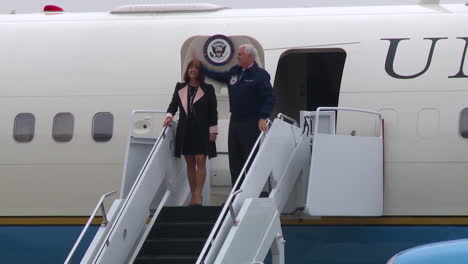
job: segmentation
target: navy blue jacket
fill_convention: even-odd
[[[259,67],[255,62],[252,66],[243,72],[243,68],[237,65],[226,72],[220,72],[212,71],[202,66],[202,71],[210,78],[228,85],[231,119],[237,120],[258,119],[267,119],[271,114],[275,103],[275,99],[270,81],[270,76],[265,70]]]

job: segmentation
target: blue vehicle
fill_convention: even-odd
[[[454,240],[435,243],[420,246],[403,251],[392,257],[386,264],[461,264],[467,263],[468,257],[468,239],[460,239],[458,240]]]

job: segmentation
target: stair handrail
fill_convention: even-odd
[[[157,138],[149,154],[147,159],[143,165],[140,171],[143,172],[148,165],[150,158],[154,153],[157,148],[161,142],[166,136],[166,132],[169,126],[165,126],[162,130],[160,134]],[[138,182],[141,180],[142,174],[140,173],[137,178],[136,178],[132,187],[128,193],[127,197],[124,201],[122,206],[116,214],[115,219],[119,219],[128,204],[128,200],[132,195],[135,191]],[[109,239],[113,231],[115,226],[115,221],[110,230],[106,235],[104,240],[102,240],[106,242],[100,246],[92,263],[94,263],[99,257],[103,250],[105,245],[109,243]],[[132,124],[133,122],[135,113],[165,113],[165,111],[155,110],[132,110]]]
[[[286,115],[282,113],[279,113],[277,116],[277,118],[283,120],[287,120],[291,122],[293,123],[291,124],[298,126],[298,122],[294,119],[293,118]]]
[[[64,263],[65,264],[71,264],[72,262],[72,258],[75,252],[92,222],[100,208],[103,220],[101,224],[101,226],[106,226],[108,223],[107,214],[106,216],[105,208],[103,203],[106,198],[113,195],[118,191],[116,190],[113,191],[109,192],[102,195],[95,208],[89,218],[85,226],[81,232],[78,238],[67,257]]]
[[[318,107],[316,110],[315,117],[314,132],[313,136],[318,134],[319,116],[319,112],[322,111],[348,111],[359,112],[377,115],[379,118],[380,129],[380,133],[379,137],[382,138],[383,136],[383,129],[382,114],[378,112],[364,109],[345,107]],[[335,133],[336,135],[336,130]]]
[[[126,179],[125,179],[127,172],[128,161],[130,153],[130,148],[132,140],[133,139],[147,138],[144,136],[136,136],[133,131],[136,118],[136,114],[166,114],[166,111],[160,110],[144,110],[138,109],[136,110],[132,110],[130,114],[128,130],[127,143],[127,144],[124,161],[125,160],[123,169],[124,173],[120,195],[121,198],[125,198],[134,182],[134,180],[130,187],[126,185]],[[148,156],[144,162],[143,165],[147,163],[150,157]]]
[[[209,249],[214,241],[214,239],[218,232],[221,227],[221,225],[225,218],[229,211],[233,220],[233,225],[237,225],[236,218],[232,203],[237,195],[243,191],[240,187],[240,183],[246,175],[248,165],[251,161],[256,150],[259,146],[262,138],[267,134],[268,130],[262,131],[258,137],[236,181],[221,211],[220,216],[217,220],[197,260],[196,264],[203,264]],[[267,123],[268,129],[271,123],[271,121],[267,118]]]

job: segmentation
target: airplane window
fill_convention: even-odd
[[[72,139],[73,135],[74,123],[74,118],[72,114],[70,113],[58,113],[54,118],[53,125],[52,136],[56,142],[68,142]]]
[[[102,112],[96,114],[93,119],[93,139],[97,142],[105,142],[109,141],[112,137],[113,129],[113,123],[114,119],[112,114],[107,112]]]
[[[35,122],[35,118],[33,114],[29,113],[20,113],[15,117],[14,126],[14,132],[13,130],[14,139],[18,142],[23,142],[21,143],[33,141],[32,140],[34,136]]]
[[[464,138],[468,138],[468,108],[464,108],[466,109],[463,109],[460,115],[460,135]]]

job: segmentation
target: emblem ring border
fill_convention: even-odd
[[[232,59],[234,54],[234,47],[232,42],[229,37],[226,36],[221,34],[217,34],[208,38],[205,43],[203,47],[203,53],[206,60],[212,65],[216,66],[220,66],[228,64]],[[230,46],[231,52],[229,56],[224,62],[220,62],[220,63],[212,61],[211,58],[209,58],[207,50],[209,43],[218,38],[221,39],[225,40],[228,44]]]

